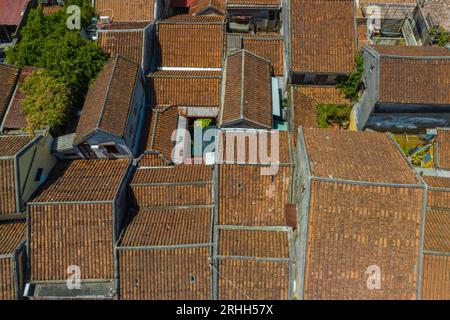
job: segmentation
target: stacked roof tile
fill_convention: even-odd
[[[122,238],[119,249],[120,288],[122,299],[212,299],[211,251],[212,227],[212,168],[201,165],[192,165],[168,166],[164,165],[160,167],[139,166],[131,183],[137,212],[128,225]]]
[[[237,125],[270,129],[272,128],[272,105],[271,82],[271,66],[270,62],[246,50],[241,51],[227,57],[225,83],[224,101],[221,110],[220,122],[222,126],[230,126]]]
[[[354,1],[350,0],[293,0],[291,3],[291,71],[302,73],[335,73],[344,74],[349,73],[354,69],[355,61],[356,47],[354,7]]]
[[[427,208],[425,217],[424,236],[423,258],[422,265],[422,279],[421,298],[428,300],[436,300],[434,299],[446,300],[450,299],[450,177],[423,176],[424,180],[428,184]]]
[[[296,185],[300,188],[300,197],[307,200],[300,200],[300,206],[302,208],[300,225],[308,226],[300,245],[303,249],[301,253],[300,268],[301,297],[305,299],[415,299],[417,295],[420,246],[421,236],[421,224],[425,207],[424,196],[424,187],[391,138],[384,134],[369,132],[347,132],[323,129],[308,129],[304,128],[299,139],[302,165],[299,172],[304,172]],[[380,269],[381,288],[372,291],[367,284],[370,274],[378,268]],[[310,196],[304,197],[305,192]]]
[[[9,222],[0,222],[0,300],[8,300],[17,299],[19,288],[17,288],[16,275],[14,271],[16,268],[16,263],[21,263],[16,260],[15,251],[18,250],[25,239],[25,235],[26,223],[23,221],[11,221]]]
[[[95,0],[95,10],[99,16],[109,16],[113,22],[128,22],[149,21],[154,20],[154,0]]]
[[[172,134],[176,131],[178,123],[179,112],[177,107],[169,105],[162,105],[154,108],[149,112],[146,118],[145,128],[142,139],[142,150],[145,151],[155,150],[161,153],[167,160],[172,161],[172,152],[175,141],[172,140]]]
[[[67,268],[72,265],[79,265],[81,274],[83,280],[112,280],[114,275],[114,256],[113,251],[116,228],[120,221],[119,213],[116,209],[120,189],[124,181],[130,165],[130,160],[77,160],[70,162],[62,162],[56,165],[47,182],[33,201],[28,203],[29,226],[30,230],[29,238],[31,267],[31,281],[65,281],[67,277]]]
[[[6,112],[12,96],[14,92],[19,75],[20,71],[18,68],[4,64],[0,64],[0,125],[3,120],[3,118]]]
[[[150,89],[151,94],[150,101],[151,105],[165,105],[190,106],[219,106],[220,93],[221,71],[194,71],[172,70],[159,70],[149,75]]]
[[[279,35],[269,35],[265,36],[257,35],[243,35],[242,42],[242,48],[270,61],[273,67],[275,77],[276,76],[283,76],[284,68],[284,43],[283,38]]]
[[[436,160],[437,166],[438,168],[450,170],[450,130],[448,129],[440,129],[439,128],[438,133],[436,140]]]
[[[221,68],[222,64],[224,28],[224,16],[203,16],[179,15],[159,21],[157,25],[158,57],[158,65],[162,67],[180,67],[203,68]]]
[[[344,98],[342,94],[337,88],[330,86],[293,86],[291,92],[292,104],[292,128],[296,138],[298,126],[318,128],[317,111],[317,106],[320,104],[329,104],[346,105],[350,102]]]
[[[20,190],[17,190],[18,182],[16,176],[16,172],[18,171],[16,159],[17,154],[21,151],[35,139],[28,135],[15,135],[13,136],[0,136],[0,215],[13,214],[21,211],[22,202],[18,197]]]
[[[145,29],[148,25],[148,22],[128,23],[115,23],[105,26],[98,34],[98,42],[101,48],[108,54],[113,57],[119,55],[129,59],[135,63],[141,65],[143,61],[144,39]]]
[[[109,133],[122,137],[125,133],[129,112],[131,108],[135,85],[138,80],[139,66],[135,63],[121,56],[116,56],[106,63],[90,89],[87,95],[76,132],[75,143],[80,143],[91,135],[98,131]]]
[[[448,75],[450,72],[450,53],[448,49],[437,47],[421,47],[374,45],[373,48],[380,56],[379,103],[388,103],[419,104],[450,105],[450,79]]]

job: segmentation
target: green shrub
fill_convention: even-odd
[[[358,53],[356,60],[356,68],[349,76],[338,82],[336,86],[343,94],[346,98],[354,102],[356,102],[360,99],[358,94],[361,88],[362,80],[362,76],[364,72],[364,62],[362,53]]]
[[[352,107],[347,105],[325,104],[319,104],[317,108],[317,114],[318,126],[321,128],[325,128],[329,127],[333,123],[337,123],[343,127],[347,127],[350,119],[350,115]]]
[[[68,108],[70,95],[70,91],[66,84],[61,79],[50,76],[45,71],[41,70],[35,72],[21,85],[20,89],[24,92],[26,96],[21,105],[22,111],[25,115],[27,120],[27,130],[31,132],[49,127],[53,128],[56,132],[63,127],[66,123],[68,115]]]

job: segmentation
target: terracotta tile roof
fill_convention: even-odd
[[[289,133],[286,131],[279,131],[273,130],[269,131],[263,130],[250,130],[229,129],[218,131],[216,142],[216,163],[241,164],[269,164],[273,163],[286,164],[292,163],[291,158],[291,150],[293,148]],[[272,150],[272,138],[275,143]]]
[[[305,140],[313,176],[327,178],[384,183],[397,183],[418,185],[419,181],[414,172],[402,155],[398,148],[387,134],[372,132],[352,132],[348,131],[327,129],[305,128],[304,133]]]
[[[292,169],[288,166],[278,166],[278,172],[274,175],[261,175],[261,166],[249,165],[220,165],[219,182],[219,190],[221,190],[219,197],[219,224],[230,225],[263,226],[281,226],[285,225],[285,206],[288,202],[288,194],[291,182]]]
[[[17,88],[12,97],[12,100],[9,108],[6,112],[3,124],[3,129],[15,129],[20,130],[26,127],[26,116],[22,113],[21,108],[21,103],[26,96],[21,89]],[[25,67],[21,69],[21,70],[17,85],[19,86],[24,83],[31,74],[39,68],[32,67]]]
[[[52,280],[67,281],[67,268],[72,265],[79,266],[83,280],[90,279],[102,280],[113,279],[114,274],[113,235],[113,203],[78,203],[67,203],[41,204],[29,203],[28,208],[30,235],[29,239],[31,268],[31,281],[48,281]],[[72,190],[77,186],[73,185]]]
[[[425,223],[424,250],[438,252],[446,253],[450,253],[450,209],[435,209],[429,208],[426,212]]]
[[[380,71],[379,95],[378,100],[382,103],[426,104],[450,104],[450,79],[448,75],[450,72],[450,51],[443,48],[429,47],[385,46],[374,46],[374,49],[381,54]]]
[[[284,42],[282,36],[268,37],[261,37],[258,35],[254,35],[250,36],[243,36],[242,41],[242,48],[249,51],[270,61],[273,67],[275,77],[276,76],[283,76],[284,60]]]
[[[268,61],[245,50],[243,50],[227,57],[224,100],[221,110],[221,125],[231,125],[237,122],[242,122],[254,127],[272,129],[272,104],[271,81],[271,65]]]
[[[180,208],[168,209],[140,210],[129,224],[124,234],[121,246],[131,247],[148,246],[162,246],[184,244],[203,244],[210,243],[211,239],[211,208]]]
[[[293,86],[291,94],[292,96],[292,122],[294,135],[297,136],[299,126],[318,128],[317,109],[318,104],[350,104],[350,102],[344,98],[341,92],[334,86],[315,86]]]
[[[218,299],[223,300],[242,300],[246,299],[255,300],[286,300],[290,297],[288,296],[289,276],[289,262],[281,262],[250,260],[222,259],[218,261],[218,268],[221,275],[218,279]]]
[[[138,29],[129,30],[125,31],[124,29],[118,30],[101,30],[98,34],[98,43],[105,52],[111,56],[120,55],[129,59],[135,63],[141,65],[142,63],[144,40],[144,30],[140,28]]]
[[[0,135],[0,157],[13,157],[18,153],[25,147],[35,139],[29,135]]]
[[[445,188],[450,189],[450,178],[445,177],[431,176],[422,176],[422,177],[427,184],[432,188]]]
[[[19,74],[19,69],[15,67],[3,64],[0,64],[0,124],[2,121],[5,113],[9,104],[14,91]]]
[[[433,208],[443,208],[450,209],[450,189],[447,185],[443,188],[438,186],[430,186],[430,183],[428,178],[427,180],[425,180],[430,187],[429,188],[427,199],[427,203],[428,207]],[[449,178],[446,178],[446,180],[450,180]],[[443,179],[445,178],[440,178]]]
[[[167,160],[172,161],[172,151],[175,143],[172,139],[172,134],[177,128],[179,115],[178,108],[174,106],[157,106],[152,111],[147,114],[143,136],[142,139],[142,150],[155,150],[161,153]]]
[[[116,160],[94,159],[96,160],[78,160],[61,162],[56,165],[50,174],[48,181],[44,184],[39,193],[32,202],[34,203],[51,202],[86,202],[113,201],[131,162],[127,159],[120,160]]]
[[[15,285],[15,281],[13,272],[14,268],[12,258],[0,258],[0,300],[12,300],[16,299],[15,291],[16,293]]]
[[[450,300],[450,256],[444,256],[425,254],[423,259],[422,276],[422,299],[427,300]]]
[[[203,205],[207,205],[212,204],[212,167],[203,165],[178,165],[173,167],[160,168],[138,169],[135,174],[130,185],[134,195],[138,207],[180,206]]]
[[[128,21],[126,22],[116,22],[104,25],[103,25],[99,31],[108,31],[127,30],[145,29],[150,24],[148,21],[136,22]]]
[[[18,26],[21,22],[24,16],[24,12],[26,11],[29,4],[30,4],[30,0],[16,0],[12,1],[8,0],[0,0],[0,25],[14,26]]]
[[[156,151],[152,151],[152,152],[142,154],[139,158],[138,161],[138,166],[141,167],[159,167],[168,166],[170,162],[166,159],[163,155]]]
[[[211,299],[212,295],[211,289],[212,285],[212,278],[210,270],[210,247],[201,247],[199,248],[185,248],[150,250],[119,250],[119,256],[120,288],[121,299],[162,300],[191,300],[195,299],[204,300]]]
[[[62,6],[58,5],[46,5],[42,6],[42,11],[45,16],[47,16],[57,12],[60,10],[61,10]]]
[[[248,7],[252,8],[257,7],[267,7],[280,6],[282,1],[278,0],[225,0],[226,6],[229,7],[233,6],[240,7]]]
[[[221,71],[184,71],[180,70],[172,71],[165,70],[163,71],[157,71],[149,75],[150,91],[150,103],[153,105],[165,105],[190,106],[219,106],[220,95]]]
[[[16,198],[17,198],[15,182],[16,181],[15,172],[16,168],[14,162],[14,156],[16,155],[34,140],[31,136],[25,135],[11,135],[9,136],[0,136],[0,210],[0,215],[5,214],[11,214],[16,213],[21,210],[17,206]]]
[[[98,130],[116,135],[123,136],[125,131],[129,112],[131,107],[135,85],[138,76],[139,66],[131,61],[120,56],[117,56],[107,62],[88,92],[81,115],[76,132],[75,143],[80,143],[91,134]]]
[[[450,130],[448,129],[440,129],[439,131],[438,129],[438,134],[436,139],[437,145],[437,161],[438,165],[437,166],[442,169],[446,169],[450,170]]]
[[[416,295],[419,248],[423,189],[419,188],[368,185],[312,180],[308,217],[308,232],[306,246],[306,255],[304,299],[415,299]],[[381,268],[382,285],[380,290],[368,290],[367,285],[367,268],[373,264]]]
[[[275,231],[265,230],[241,229],[219,229],[219,256],[266,258],[284,258],[289,259],[289,244],[288,233],[285,231],[279,230]]]
[[[193,0],[192,3],[190,7],[190,14],[196,14],[201,13],[202,10],[212,6],[213,7],[217,8],[222,13],[224,13],[225,0]]]
[[[26,225],[25,221],[4,221],[0,223],[0,255],[10,255],[14,253],[14,252],[25,239],[25,233]]]
[[[16,213],[18,210],[16,200],[15,174],[15,167],[13,159],[8,159],[6,160],[0,160],[0,216],[4,214],[9,214]]]
[[[293,0],[291,3],[291,41],[292,45],[291,52],[291,71],[295,72],[330,73],[349,73],[354,69],[355,63],[354,61],[356,53],[354,15],[354,1],[350,0]]]
[[[222,65],[224,28],[224,17],[220,16],[200,16],[182,15],[172,17],[158,22],[157,27],[157,35],[159,50],[158,65],[165,67],[184,67],[207,68],[221,68]]]
[[[371,43],[371,39],[370,41],[368,31],[367,24],[367,19],[362,18],[357,20],[357,30],[358,46],[359,50],[361,48],[363,44],[369,44]]]
[[[154,0],[95,0],[95,8],[98,15],[109,16],[112,21],[117,22],[125,22],[148,21],[154,20]]]

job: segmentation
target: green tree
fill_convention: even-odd
[[[430,34],[432,38],[436,41],[437,45],[444,47],[450,44],[450,33],[447,31],[442,27],[437,27],[439,28],[434,28],[430,30]]]
[[[60,79],[50,76],[43,69],[35,72],[22,84],[20,88],[26,96],[22,103],[22,111],[25,115],[27,120],[27,130],[32,132],[50,127],[54,132],[58,132],[66,123],[68,115],[68,110],[70,98],[70,91],[66,84]]]
[[[343,127],[347,127],[350,119],[350,115],[352,107],[347,105],[325,104],[319,104],[317,107],[317,116],[318,126],[321,128],[325,128],[329,127],[333,123],[338,123]]]
[[[86,27],[90,22],[93,12],[89,0],[67,0],[62,10],[48,16],[43,15],[41,8],[32,9],[28,17],[26,25],[21,29],[21,41],[5,54],[7,62],[18,66],[33,66],[47,70],[47,74],[64,82],[70,90],[70,105],[81,107],[89,85],[101,69],[107,57],[97,43],[83,38],[79,30],[69,30],[66,25],[68,15],[66,9],[68,5],[78,5],[81,9],[81,16],[82,26]]]
[[[356,68],[349,76],[342,80],[338,82],[336,86],[343,94],[346,98],[356,103],[359,99],[359,92],[361,88],[362,80],[362,76],[364,72],[364,62],[362,53],[358,53],[356,60]]]

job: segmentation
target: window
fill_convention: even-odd
[[[43,168],[38,168],[35,178],[35,182],[40,182],[42,178],[43,172]]]
[[[103,146],[108,153],[115,154],[119,153],[119,152],[117,148],[114,144],[109,144],[111,145],[103,145]]]

